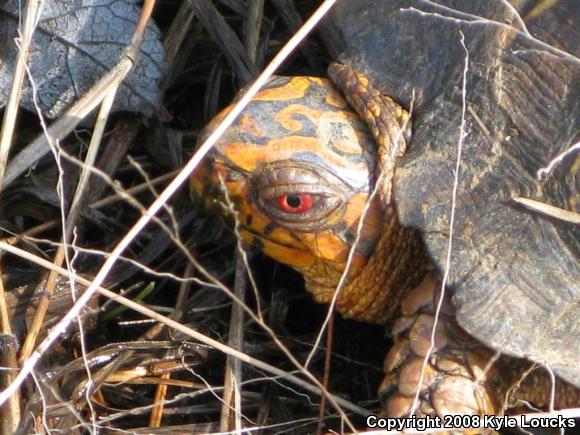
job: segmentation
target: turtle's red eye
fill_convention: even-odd
[[[306,212],[312,208],[314,203],[312,195],[308,194],[302,193],[300,194],[293,194],[281,195],[277,197],[277,202],[280,209],[285,212],[297,214]]]

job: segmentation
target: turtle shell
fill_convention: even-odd
[[[502,1],[396,1],[370,0],[340,3],[329,21],[329,27],[347,47],[338,60],[367,76],[376,88],[412,111],[413,131],[408,153],[398,161],[394,183],[396,203],[401,223],[420,229],[431,256],[440,270],[449,270],[448,282],[456,306],[458,322],[472,335],[501,352],[530,359],[546,366],[568,381],[580,387],[580,229],[577,225],[525,208],[515,200],[522,197],[578,213],[580,205],[578,195],[580,158],[574,153],[544,177],[537,175],[555,159],[580,141],[580,61],[570,53],[533,38],[510,5]],[[568,19],[567,31],[556,35],[572,46],[567,38],[575,34],[570,24],[578,23],[578,6],[571,0],[567,14],[551,14]]]

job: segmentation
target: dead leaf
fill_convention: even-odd
[[[117,63],[125,47],[130,44],[140,12],[138,4],[130,0],[78,0],[72,1],[46,0],[40,20],[34,34],[29,63],[30,73],[36,86],[38,103],[45,117],[56,118],[91,87],[95,82]],[[160,98],[159,83],[162,76],[164,61],[164,53],[158,28],[151,24],[146,31],[138,62],[123,83],[116,98],[115,109],[151,113],[158,105]],[[14,0],[0,3],[0,103],[0,108],[6,104],[11,84],[17,51],[15,40],[18,36],[19,8],[20,2]],[[22,108],[34,111],[31,86],[27,80],[21,103]]]

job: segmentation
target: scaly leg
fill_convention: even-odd
[[[395,343],[387,355],[385,362],[386,376],[379,390],[380,396],[386,399],[385,413],[390,417],[404,417],[411,413],[420,380],[420,390],[414,414],[419,416],[472,415],[502,415],[506,409],[528,403],[536,407],[546,408],[550,399],[551,381],[544,370],[525,360],[499,355],[466,333],[456,322],[453,307],[447,294],[444,299],[435,333],[435,346],[424,367],[422,381],[421,376],[425,357],[430,347],[436,307],[439,297],[440,279],[432,273],[403,300],[401,307],[402,316],[397,320],[393,328]],[[580,391],[569,384],[557,379],[554,405],[555,409],[578,406],[580,402]]]

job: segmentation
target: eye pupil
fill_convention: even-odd
[[[292,208],[298,208],[301,204],[301,200],[299,196],[297,195],[288,195],[286,199],[287,204]]]

